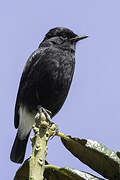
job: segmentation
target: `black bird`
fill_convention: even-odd
[[[58,28],[51,29],[45,36],[44,40],[40,44],[37,50],[32,53],[27,62],[24,68],[20,82],[19,88],[16,101],[15,109],[14,122],[15,128],[18,128],[18,130],[12,149],[10,157],[12,161],[18,163],[22,163],[24,159],[26,147],[28,139],[32,126],[34,123],[34,119],[36,112],[37,114],[37,109],[39,105],[48,110],[52,112],[52,117],[60,110],[67,96],[71,83],[73,77],[75,62],[75,47],[77,42],[83,39],[88,37],[86,36],[79,36],[74,33],[69,29],[61,27],[56,27]]]

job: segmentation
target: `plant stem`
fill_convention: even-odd
[[[33,128],[35,134],[33,138],[32,136],[31,139],[32,143],[33,151],[29,160],[29,176],[29,180],[43,180],[43,176],[45,167],[45,161],[47,153],[47,144],[48,140],[53,134],[53,133],[50,128],[51,128],[51,124],[50,121],[47,120],[43,114],[38,117],[36,116],[35,120],[35,124]]]

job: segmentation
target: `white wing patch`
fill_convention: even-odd
[[[35,114],[31,114],[33,113],[28,112],[27,108],[24,106],[23,108],[22,104],[19,109],[19,117],[20,117],[19,121],[18,134],[20,139],[23,140],[24,140],[30,131],[32,127],[33,123],[34,125],[35,119]]]

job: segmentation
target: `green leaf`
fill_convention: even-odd
[[[44,175],[47,180],[102,180],[101,178],[97,178],[97,177],[85,172],[84,172],[70,168],[66,167],[59,168],[55,166],[51,165],[47,165],[45,170],[45,174]]]
[[[20,167],[17,171],[15,175],[14,180],[28,180],[29,178],[29,166],[30,168],[29,163],[29,158],[26,160],[25,161],[21,167],[20,165]],[[46,160],[45,162],[46,166],[48,163]]]
[[[97,177],[85,172],[80,171],[70,168],[67,167],[59,168],[55,166],[51,165],[46,165],[46,166],[44,174],[44,180],[102,180],[101,178],[97,178]],[[28,158],[18,170],[16,173],[14,180],[28,180],[29,178],[29,160]],[[46,164],[48,164],[47,161]]]
[[[18,169],[14,178],[14,180],[28,180],[29,176],[29,159],[27,159],[19,169]]]
[[[111,180],[119,180],[120,178],[120,160],[116,153],[105,146],[96,141],[91,140],[87,139],[71,138],[73,137],[63,135],[61,138],[62,142],[67,149],[76,157],[81,161],[100,174],[104,177]]]

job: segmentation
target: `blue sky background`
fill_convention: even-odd
[[[24,65],[29,56],[38,46],[47,31],[51,28],[58,26],[62,26],[70,28],[76,33],[82,35],[88,34],[89,38],[82,41],[77,44],[76,53],[76,67],[73,82],[67,99],[64,106],[54,119],[55,122],[63,133],[69,134],[74,137],[87,138],[99,141],[115,151],[120,150],[120,65],[120,1],[104,0],[99,1],[95,0],[78,0],[74,1],[64,0],[58,1],[54,0],[50,1],[45,0],[43,1],[38,0],[32,1],[28,0],[14,1],[16,0],[7,1],[5,0],[0,2],[0,51],[0,81],[1,85],[0,90],[0,120],[1,124],[0,129],[0,153],[1,179],[13,179],[15,173],[19,166],[19,165],[11,162],[9,156],[16,132],[13,122],[14,110],[14,106],[20,78]],[[67,166],[95,174],[92,170],[71,155],[62,145],[59,138],[55,137],[49,142],[47,159],[49,163],[62,167],[63,166]],[[31,151],[30,140],[27,147],[26,159],[30,155]]]

